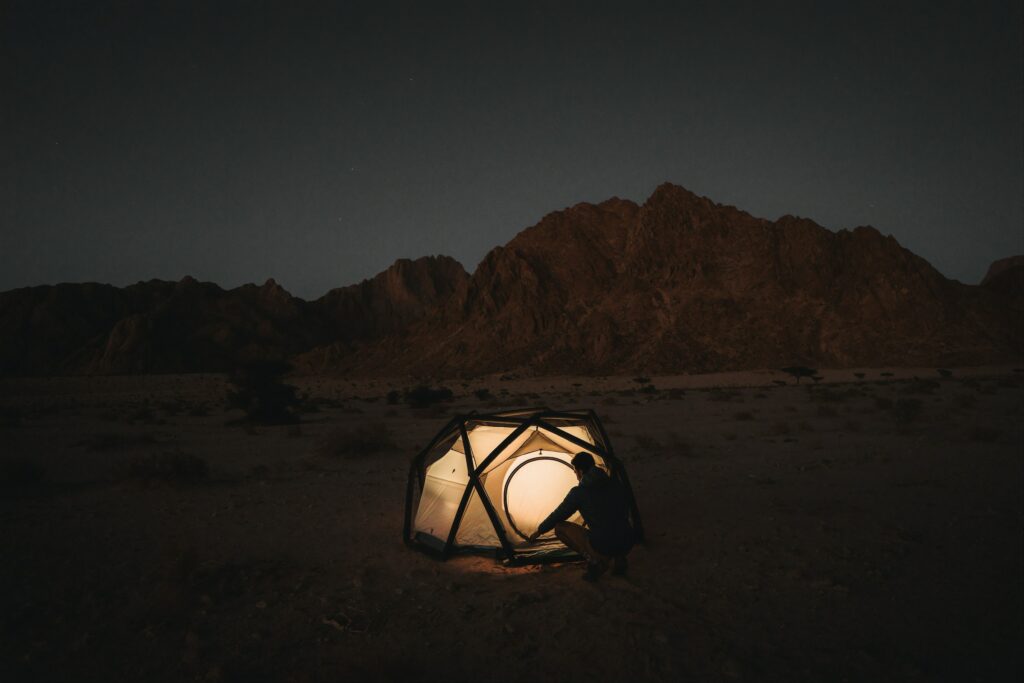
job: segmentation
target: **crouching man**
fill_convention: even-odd
[[[629,505],[623,486],[609,478],[601,468],[597,467],[591,454],[579,451],[570,462],[580,484],[571,489],[563,501],[538,527],[527,541],[532,543],[541,535],[553,529],[558,539],[589,561],[584,580],[595,581],[611,566],[614,574],[624,574],[627,566],[626,555],[634,544],[634,533],[629,520]],[[588,528],[565,521],[579,510]]]

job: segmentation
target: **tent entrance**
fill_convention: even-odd
[[[571,462],[571,455],[564,453],[539,450],[521,455],[512,460],[504,478],[502,500],[505,513],[512,530],[524,541],[554,509],[559,505],[570,490],[578,484]],[[578,513],[569,520],[579,522]],[[544,536],[551,537],[551,531]]]

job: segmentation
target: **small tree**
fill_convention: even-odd
[[[296,393],[296,387],[283,383],[283,376],[290,368],[288,364],[282,361],[270,361],[264,360],[246,363],[235,369],[230,378],[233,388],[228,390],[227,401],[229,406],[244,410],[248,420],[261,424],[292,424],[299,421],[292,409],[300,403]]]
[[[789,366],[780,370],[795,377],[798,385],[800,383],[800,379],[804,377],[813,377],[817,374],[817,370],[815,369],[802,366]]]

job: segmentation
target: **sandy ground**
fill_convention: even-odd
[[[232,423],[241,413],[224,409],[225,380],[218,375],[0,380],[0,680],[298,681],[389,680],[1019,681],[1024,607],[1022,547],[1024,373],[1012,368],[954,369],[949,378],[930,368],[826,371],[818,384],[770,372],[693,377],[500,379],[448,382],[456,401],[426,410],[387,404],[386,393],[410,383],[313,377],[293,379],[310,398],[300,426],[252,427]],[[410,459],[455,412],[535,405],[596,408],[632,478],[650,541],[633,551],[629,576],[585,584],[580,564],[508,568],[488,558],[463,557],[440,563],[403,546],[400,535],[406,473]],[[358,430],[365,425],[383,437],[381,450],[367,453]],[[495,398],[480,400],[473,392],[484,388]]]

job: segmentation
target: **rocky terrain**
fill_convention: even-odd
[[[1024,634],[1021,537],[1024,374],[1011,368],[822,369],[820,381],[795,385],[792,376],[770,371],[697,376],[489,378],[449,383],[454,399],[422,408],[389,398],[408,385],[312,376],[294,379],[305,399],[299,424],[266,426],[241,421],[241,411],[226,409],[224,375],[184,375],[0,379],[0,680],[7,681],[416,681],[821,681],[1016,681],[1024,673],[1018,647]],[[411,459],[455,413],[538,405],[595,408],[630,476],[648,538],[631,553],[629,574],[586,584],[579,564],[507,567],[488,557],[462,556],[443,563],[403,545],[401,533],[406,476]]]
[[[368,376],[471,376],[511,370],[527,374],[610,374],[628,372],[702,372],[777,367],[798,363],[834,367],[862,365],[972,365],[1019,359],[1023,342],[1021,257],[997,262],[980,286],[948,280],[925,261],[869,226],[833,232],[805,219],[788,216],[770,222],[665,183],[642,205],[618,199],[556,211],[488,254],[471,275],[448,256],[402,260],[368,281],[335,290],[309,303],[292,296],[273,281],[226,291],[211,283],[150,281],[123,288],[94,284],[43,286],[0,293],[0,375],[17,375],[223,371],[242,361],[259,358],[289,359],[302,371]]]

